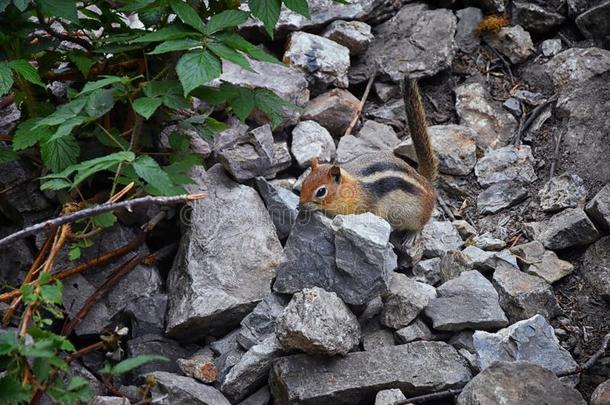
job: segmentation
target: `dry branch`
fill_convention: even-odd
[[[355,115],[345,131],[344,135],[350,135],[353,129],[356,125],[362,114],[363,109],[371,89],[372,85],[377,74],[377,70],[375,70],[369,79]]]

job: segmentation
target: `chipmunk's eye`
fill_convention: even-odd
[[[316,190],[315,197],[318,198],[323,198],[325,197],[327,193],[327,188],[324,186],[322,186]]]

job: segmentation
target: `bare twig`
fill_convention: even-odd
[[[86,40],[82,38],[74,36],[68,35],[55,31],[49,23],[45,19],[40,10],[41,9],[37,9],[36,12],[39,23],[49,35],[58,39],[65,41],[71,42],[80,46],[88,50],[92,49],[92,45]]]
[[[500,60],[506,69],[509,76],[511,86],[514,86],[514,78],[510,65],[505,59],[495,48],[488,44],[487,43],[487,47],[492,50],[492,51]]]
[[[350,134],[361,116],[365,104],[371,89],[372,85],[377,74],[377,70],[376,68],[370,77],[368,81],[363,95],[360,101],[358,108],[354,117],[348,126],[343,136]]]
[[[460,388],[458,389],[451,389],[423,395],[418,396],[409,398],[404,400],[395,401],[392,405],[404,405],[412,403],[416,404],[419,403],[423,403],[428,401],[441,399],[453,397],[459,394],[463,390]]]
[[[441,196],[437,192],[437,201],[444,214],[452,221],[454,221],[455,217],[453,213],[447,204]]]
[[[100,349],[104,347],[105,343],[104,341],[100,341],[93,344],[87,346],[67,356],[65,359],[66,362],[69,363],[82,356],[96,350]]]
[[[201,199],[205,197],[205,193],[198,193],[185,195],[165,197],[159,197],[147,196],[118,203],[106,203],[78,211],[71,214],[52,219],[27,227],[0,240],[0,247],[11,243],[18,239],[23,238],[36,233],[50,226],[59,226],[102,213],[122,209],[130,210],[136,206],[156,204],[161,205],[166,205],[182,203]]]

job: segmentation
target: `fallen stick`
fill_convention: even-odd
[[[350,123],[345,132],[344,135],[350,135],[353,129],[356,125],[358,121],[361,116],[365,104],[371,89],[372,85],[377,74],[377,70],[375,70],[369,79],[365,89],[364,93],[360,102],[355,116]]]

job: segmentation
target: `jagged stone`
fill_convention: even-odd
[[[501,28],[499,32],[486,34],[483,38],[485,42],[503,54],[509,59],[511,63],[516,64],[525,62],[534,52],[534,47],[529,33],[519,25]]]
[[[610,21],[610,1],[605,1],[591,8],[577,17],[575,21],[579,29],[586,38],[595,38],[603,40],[607,44],[610,40],[610,29],[607,22]]]
[[[440,269],[441,281],[445,282],[458,277],[462,272],[473,270],[472,262],[465,254],[458,250],[454,251],[447,251],[442,257],[439,265]],[[475,248],[477,251],[481,249]],[[467,249],[471,248],[470,245]]]
[[[334,142],[329,132],[323,127],[315,121],[307,120],[299,123],[292,131],[292,137],[291,152],[297,162],[301,168],[308,167],[311,160],[315,158],[322,162],[330,162],[334,160],[336,149]]]
[[[511,322],[515,322],[529,318],[537,314],[542,314],[546,319],[551,319],[560,314],[561,312],[550,284],[539,277],[524,273],[514,267],[506,265],[502,265],[497,267],[493,276],[493,282],[498,292],[500,299],[500,305],[505,312]]]
[[[560,39],[549,39],[542,42],[540,48],[543,55],[548,58],[554,56],[558,54],[562,51],[562,43]]]
[[[254,345],[259,344],[268,337],[275,333],[276,318],[284,309],[288,303],[288,298],[274,293],[270,293],[255,307],[253,311],[244,318],[241,323],[242,327],[237,337],[239,344],[246,350]]]
[[[508,141],[517,127],[517,122],[511,114],[503,110],[500,104],[492,100],[483,84],[474,82],[476,83],[463,84],[455,88],[456,100],[456,110],[460,120],[460,124],[474,129],[478,135],[475,139],[476,144],[481,148],[485,149],[489,147],[496,148],[506,145]]]
[[[554,373],[540,366],[525,362],[497,362],[481,372],[466,385],[458,397],[457,405],[489,405],[493,404],[514,405],[538,405],[542,403],[550,405],[563,405],[567,404],[586,405],[580,393],[574,389],[562,383]]]
[[[447,251],[458,250],[463,246],[463,242],[459,234],[451,222],[447,221],[437,221],[433,220],[424,226],[421,234],[423,246],[423,254],[424,258],[442,257]]]
[[[452,222],[454,226],[457,230],[463,240],[467,240],[472,237],[476,235],[478,233],[474,226],[469,223],[468,221],[464,220],[454,220]]]
[[[399,329],[408,325],[428,304],[430,299],[435,299],[436,293],[434,287],[412,280],[405,275],[400,273],[394,273],[390,285],[389,291],[383,294],[382,298],[384,305],[380,318],[381,324],[393,329]]]
[[[490,233],[488,232],[481,235],[474,236],[471,240],[475,247],[479,248],[483,250],[492,251],[500,251],[506,247],[506,243],[501,239],[496,238]]]
[[[554,212],[559,211],[565,208],[571,208],[584,205],[586,199],[587,193],[583,180],[578,175],[565,173],[561,175],[551,178],[543,187],[539,192],[540,206],[544,212]]]
[[[303,32],[295,32],[291,34],[282,59],[286,64],[300,68],[307,74],[307,78],[311,89],[314,94],[320,94],[330,87],[335,87],[346,88],[348,85],[348,80],[347,73],[350,66],[349,49],[335,42],[323,37]]]
[[[610,404],[610,379],[597,386],[591,397],[590,405],[606,405]]]
[[[508,146],[494,150],[488,150],[485,155],[477,163],[475,167],[475,174],[480,185],[484,187],[488,187],[494,184],[507,181],[524,185],[533,182],[537,177],[533,168],[534,160],[530,147],[525,144],[520,146]]]
[[[338,354],[344,355],[357,345],[360,339],[360,329],[357,319],[349,309],[339,298],[335,293],[328,292],[318,287],[314,287],[295,294],[289,304],[277,318],[275,330],[278,339],[285,351],[298,350],[312,354],[322,354],[330,356]]]
[[[320,95],[313,99],[308,103],[303,111],[303,119],[315,121],[325,128],[335,137],[339,137],[343,136],[347,128],[357,113],[360,101],[348,91],[343,89],[333,89]]]
[[[487,12],[491,13],[500,14],[504,13],[506,10],[506,6],[507,0],[466,0],[465,3],[466,5],[480,8]]]
[[[524,272],[541,277],[547,282],[552,284],[570,274],[574,271],[574,267],[571,263],[559,259],[555,253],[544,248],[543,244],[537,241],[533,241],[528,243],[516,246],[509,250],[516,255],[521,262],[521,267]]]
[[[430,10],[425,4],[409,4],[402,7],[399,12],[388,21],[376,27],[375,32],[375,38],[367,50],[350,72],[350,83],[355,84],[366,81],[376,69],[380,75],[388,77],[394,82],[398,82],[407,74],[412,77],[423,77],[432,76],[450,66],[455,52],[455,45],[454,38],[456,27],[456,17],[450,10],[444,9]]]
[[[540,241],[546,248],[553,250],[560,250],[575,246],[585,246],[590,244],[599,238],[599,233],[582,208],[570,208],[556,214],[552,217],[545,221],[529,223],[525,224],[525,229],[529,236],[536,240]]]
[[[367,120],[359,131],[357,135],[346,135],[341,138],[338,145],[336,163],[341,164],[346,163],[369,152],[389,151],[401,142],[394,130],[390,126],[376,122],[371,120]]]
[[[238,405],[269,405],[271,402],[271,394],[268,386],[264,386],[254,393],[239,403]]]
[[[494,270],[498,265],[508,265],[518,270],[517,258],[507,250],[503,250],[499,252],[491,252],[485,251],[475,246],[469,245],[461,253],[467,267],[473,268],[483,272],[489,272]]]
[[[236,183],[229,179],[220,165],[215,165],[199,179],[199,189],[210,191],[205,199],[192,203],[191,225],[184,231],[177,255],[168,278],[169,307],[166,332],[171,336],[186,340],[194,340],[203,335],[222,335],[236,326],[267,294],[282,254],[282,248],[268,213],[256,191],[247,186]],[[249,248],[244,249],[244,237]],[[223,232],[229,226],[232,232]]]
[[[374,37],[371,32],[371,27],[366,23],[358,21],[345,21],[339,20],[331,23],[322,34],[323,36],[336,42],[348,48],[351,55],[358,55],[364,53],[373,39]]]
[[[473,344],[479,360],[480,368],[484,369],[497,361],[526,361],[546,368],[557,374],[572,370],[578,366],[568,351],[561,347],[552,327],[542,315],[536,315],[531,318],[520,321],[495,333],[489,333],[482,331],[476,331],[473,336]]]
[[[419,261],[414,267],[412,271],[415,280],[421,282],[428,284],[433,286],[437,284],[441,281],[441,258],[438,257],[430,259],[424,260]]]
[[[566,19],[564,16],[556,12],[542,7],[532,2],[518,1],[512,3],[512,22],[518,24],[534,35],[542,35],[546,34],[560,26]]]
[[[397,341],[401,344],[410,343],[415,341],[424,340],[432,340],[434,336],[432,332],[429,328],[424,322],[419,319],[416,319],[409,325],[403,328],[397,330],[395,333]]]
[[[201,354],[197,354],[187,359],[178,359],[177,364],[182,372],[186,375],[207,384],[212,383],[216,380],[218,373],[214,360],[209,356]]]
[[[433,150],[435,151],[439,160],[439,172],[454,175],[468,175],[474,167],[476,162],[476,145],[475,140],[478,136],[474,130],[468,127],[457,125],[440,125],[428,127],[428,130]],[[405,156],[417,163],[417,159],[412,139],[409,138],[394,148],[394,153],[400,156]]]
[[[473,353],[475,352],[473,341],[473,337],[474,331],[470,330],[464,330],[457,333],[452,336],[448,343],[455,347],[456,349],[461,350],[463,349]]]
[[[224,395],[219,391],[212,387],[198,382],[192,378],[166,372],[162,371],[156,371],[149,374],[155,378],[156,384],[152,392],[155,403],[159,403],[163,405],[183,404],[204,405],[230,405],[230,403]]]
[[[477,208],[481,214],[493,214],[522,202],[528,197],[528,191],[527,189],[512,181],[503,181],[491,185],[491,186],[481,192],[477,198]]]
[[[594,77],[610,70],[610,51],[598,48],[569,48],[559,54],[546,63],[545,68],[553,80],[553,82],[558,89],[562,90],[572,86],[577,87]],[[592,101],[589,97],[588,102]]]
[[[610,184],[608,184],[600,190],[586,206],[586,212],[590,217],[600,228],[610,232]]]
[[[465,329],[494,329],[508,325],[508,321],[498,302],[498,294],[491,283],[477,271],[468,271],[460,274],[457,278],[450,280],[443,284],[437,289],[438,297],[430,301],[423,312],[432,320],[434,329],[448,331],[459,331]]]
[[[130,405],[130,401],[126,398],[117,397],[109,396],[94,396],[87,405]]]
[[[449,345],[443,342],[414,342],[408,344],[381,348],[377,350],[351,353],[342,358],[330,359],[305,355],[296,355],[284,357],[274,362],[270,379],[270,385],[276,405],[284,405],[296,403],[306,405],[342,405],[367,401],[371,402],[379,389],[399,388],[407,395],[460,387],[466,384],[471,378],[471,374],[462,357]]]
[[[238,342],[238,337],[241,331],[241,328],[235,330],[218,340],[211,343],[210,348],[218,357],[215,358],[215,364],[217,371],[217,376],[216,380],[221,384],[232,367],[237,364],[246,352]]]
[[[373,86],[375,93],[382,102],[387,102],[391,99],[400,96],[400,89],[397,85],[386,83],[380,82],[374,82]]]
[[[458,19],[457,28],[455,39],[456,43],[460,50],[466,53],[473,53],[480,45],[480,37],[475,31],[483,17],[483,13],[479,8],[473,7],[468,7],[463,9],[457,10],[456,14]]]
[[[598,241],[587,249],[584,258],[584,264],[581,271],[583,272],[585,277],[597,293],[608,301],[610,301],[610,236],[606,236]]]
[[[406,398],[400,389],[389,389],[387,390],[383,390],[378,392],[375,397],[375,401],[374,405],[393,405],[397,401],[404,400]]]
[[[285,239],[289,234],[297,218],[298,212],[299,197],[291,191],[283,187],[276,186],[262,177],[256,177],[255,183],[258,190],[265,203],[268,212],[275,227],[277,234],[280,239]]]
[[[137,368],[133,373],[135,375],[143,374],[155,371],[164,371],[172,373],[179,373],[180,369],[177,363],[177,359],[189,357],[192,352],[180,346],[177,342],[158,335],[145,335],[127,341],[127,354],[131,357],[135,357],[141,355],[154,354],[161,355],[171,360],[167,361],[156,361],[147,363]]]
[[[376,350],[381,347],[396,345],[393,332],[390,330],[383,327],[379,322],[378,317],[373,318],[375,319],[365,322],[361,329],[361,341],[362,347],[365,351]]]
[[[521,103],[518,99],[514,97],[510,97],[501,105],[514,116],[518,118],[522,115],[523,111],[523,108]]]

